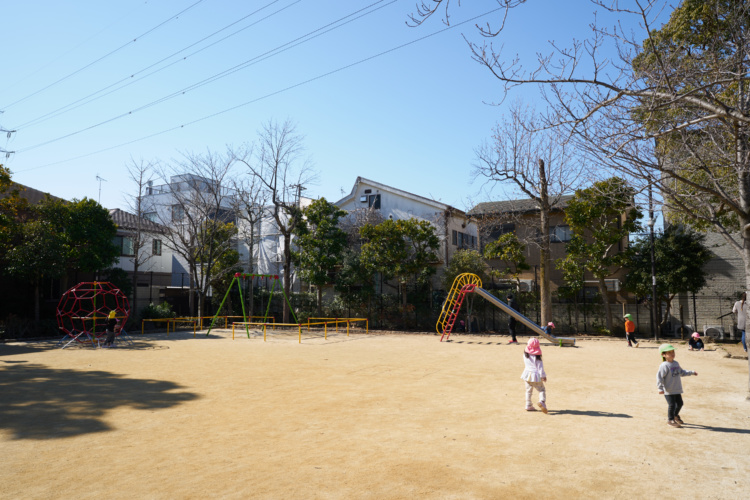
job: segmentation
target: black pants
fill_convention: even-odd
[[[113,331],[109,331],[108,329],[107,334],[104,344],[110,345],[113,344],[115,337],[115,332]]]
[[[508,324],[509,332],[512,338],[512,342],[517,342],[515,330],[516,323],[515,319],[511,319]]]
[[[628,342],[628,345],[634,344],[636,344],[638,343],[636,339],[635,334],[636,333],[632,332],[627,333],[626,331],[626,338]]]
[[[680,411],[683,406],[683,400],[681,394],[676,394],[668,395],[664,394],[668,404],[668,420],[672,421],[677,415],[678,417]]]

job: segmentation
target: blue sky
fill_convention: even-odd
[[[479,41],[472,22],[447,31],[438,16],[416,29],[405,26],[415,0],[347,0],[267,0],[248,2],[216,0],[23,1],[0,0],[3,20],[3,59],[0,91],[0,128],[16,130],[10,140],[0,139],[0,149],[17,152],[1,161],[13,171],[13,180],[66,199],[91,197],[109,208],[125,208],[134,188],[125,168],[131,160],[168,161],[186,152],[220,151],[254,141],[261,126],[271,120],[293,120],[319,176],[317,184],[308,187],[306,195],[336,201],[350,191],[358,175],[464,209],[488,198],[469,177],[476,147],[488,136],[509,102],[517,97],[532,105],[539,100],[533,88],[513,92],[503,105],[489,105],[503,99],[501,86],[488,71],[472,60],[462,34]],[[501,38],[492,41],[510,58],[516,54],[533,61],[535,52],[549,52],[548,39],[563,44],[589,36],[594,8],[588,0],[533,0],[515,12]],[[255,58],[357,11],[366,15],[311,40],[265,58],[227,76],[183,93],[183,89]],[[455,24],[498,8],[495,0],[482,0],[455,5],[451,22]],[[480,24],[499,20],[497,12],[478,19]],[[492,192],[492,199],[505,199],[502,185]],[[236,24],[202,41],[232,23]],[[216,43],[239,29],[243,31]]]

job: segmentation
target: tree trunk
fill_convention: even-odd
[[[540,326],[544,326],[550,321],[552,321],[551,308],[551,300],[550,279],[549,275],[550,255],[549,214],[550,210],[548,194],[547,187],[548,189],[546,174],[544,167],[544,160],[539,159],[539,174],[540,184],[539,188],[541,204],[540,209],[541,236],[540,249],[540,309],[541,317]]]
[[[290,313],[288,301],[291,295],[292,280],[291,279],[291,270],[292,266],[291,257],[291,234],[289,233],[284,234],[284,244],[283,255],[284,259],[283,266],[284,277],[283,282],[283,288],[285,296],[283,303],[283,318],[282,322],[286,324],[289,323],[289,313]]]
[[[34,286],[34,318],[37,323],[40,321],[40,301],[39,282],[39,278],[36,278]]]
[[[194,281],[193,277],[194,269],[190,269],[189,274],[189,313],[191,317],[195,317],[195,309],[194,288]]]
[[[743,261],[745,270],[746,282],[746,290],[750,291],[750,220],[741,220],[741,224],[743,224],[743,230],[742,234],[743,240]],[[750,356],[748,356],[748,372],[749,376],[748,383],[748,389],[745,400],[750,401]]]
[[[137,288],[138,276],[138,272],[139,266],[137,257],[134,262],[134,265],[132,281],[132,301],[131,310],[133,313],[137,313],[138,287]]]
[[[613,319],[608,295],[604,278],[597,278],[597,284],[605,309],[606,322],[607,330],[612,334],[613,324]]]
[[[318,317],[322,317],[322,294],[323,290],[322,285],[318,285],[316,286],[317,290],[317,311]]]

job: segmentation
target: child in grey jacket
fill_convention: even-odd
[[[660,394],[664,394],[668,404],[668,425],[675,427],[681,427],[683,422],[679,415],[679,413],[683,405],[682,395],[683,391],[681,380],[681,376],[698,375],[696,371],[683,370],[677,361],[675,361],[675,351],[673,346],[669,344],[662,344],[659,349],[662,356],[663,362],[660,366],[657,375],[657,388]]]

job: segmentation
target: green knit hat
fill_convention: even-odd
[[[625,314],[624,317],[625,318],[631,320],[632,318],[631,314],[627,313],[629,314]]]

